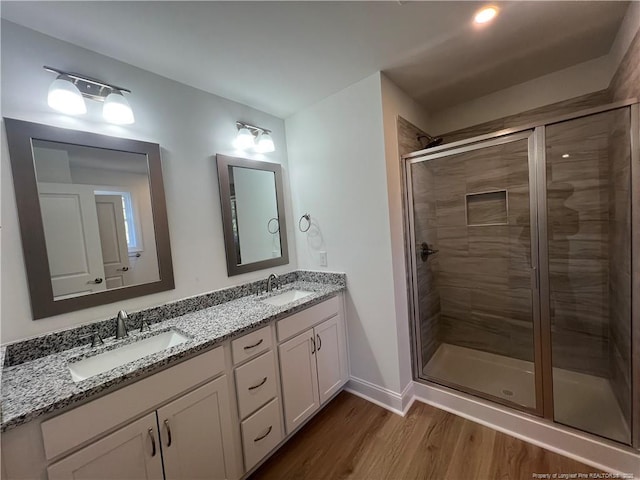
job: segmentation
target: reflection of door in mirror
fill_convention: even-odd
[[[33,151],[42,215],[55,300],[63,299],[105,290],[158,281],[159,274],[153,224],[147,162],[145,155],[44,141],[33,140]]]
[[[232,211],[234,226],[234,237],[238,254],[237,264],[247,264],[281,256],[280,232],[277,226],[278,211],[275,176],[274,172],[234,166],[229,166],[229,179],[231,191]],[[271,222],[275,218],[277,222]]]
[[[105,290],[104,271],[100,249],[100,240],[96,207],[92,187],[81,185],[49,183],[39,182],[38,187],[54,297],[56,300]]]
[[[124,210],[125,206],[124,197],[120,195],[103,195],[99,193],[95,195],[100,240],[102,249],[102,261],[104,266],[106,289],[125,286],[129,284],[129,261]]]

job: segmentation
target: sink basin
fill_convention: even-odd
[[[144,357],[183,343],[190,339],[186,336],[174,330],[171,330],[140,340],[73,363],[68,366],[74,381],[78,382]]]
[[[275,296],[264,299],[261,302],[276,306],[281,306],[299,300],[313,294],[311,292],[300,290],[290,290]]]

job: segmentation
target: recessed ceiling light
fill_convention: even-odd
[[[570,154],[566,153],[562,155],[562,158],[570,158]]]
[[[485,7],[477,12],[474,18],[474,22],[477,24],[484,24],[489,22],[495,18],[498,13],[498,8],[491,6],[489,7]]]

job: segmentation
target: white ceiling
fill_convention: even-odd
[[[501,13],[493,24],[477,29],[470,20],[482,2],[116,2],[75,1],[17,2],[2,1],[1,14],[3,18],[183,83],[251,106],[283,118],[379,70],[385,71],[394,82],[432,112],[608,53],[627,7],[628,2],[536,2],[499,2]]]

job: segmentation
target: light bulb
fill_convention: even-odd
[[[260,153],[267,153],[275,151],[275,146],[272,138],[270,134],[264,131],[258,138],[255,150]]]
[[[476,24],[483,24],[491,21],[497,16],[498,12],[497,8],[493,7],[485,7],[476,13],[474,20]]]
[[[84,100],[81,93],[68,76],[60,75],[52,83],[49,88],[48,95],[48,105],[53,109],[69,115],[76,115],[85,114],[87,110]]]
[[[103,109],[103,116],[105,120],[111,123],[123,125],[126,124],[131,124],[135,121],[133,113],[128,102],[124,97],[121,92],[115,90],[105,98]]]
[[[249,129],[244,127],[239,129],[236,137],[234,142],[234,146],[239,149],[244,150],[248,149],[254,146],[255,144],[253,135]]]

